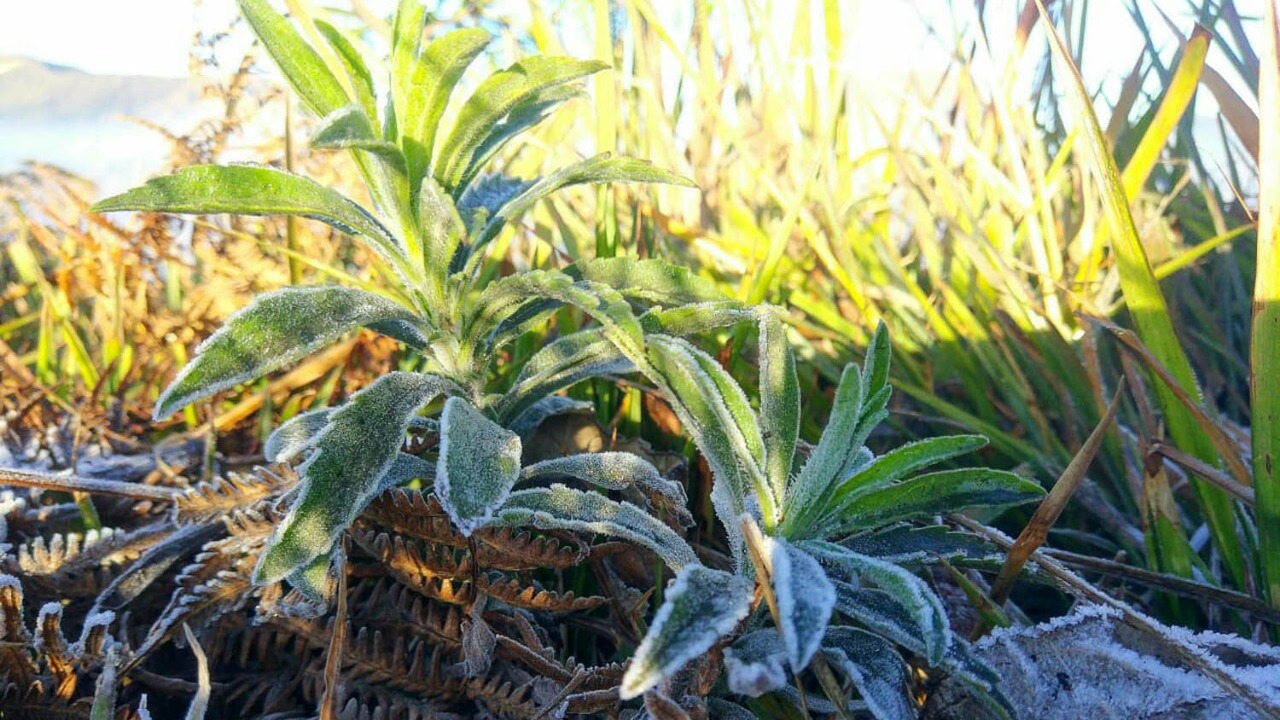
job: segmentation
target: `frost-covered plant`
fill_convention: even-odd
[[[940,437],[914,442],[877,457],[864,446],[870,432],[888,416],[890,347],[883,325],[875,334],[862,369],[850,364],[844,370],[827,427],[803,465],[796,470],[800,401],[793,356],[777,311],[762,308],[759,312],[760,397],[758,412],[737,383],[713,359],[684,340],[656,333],[648,336],[648,375],[665,393],[712,469],[714,507],[728,534],[735,566],[732,572],[690,564],[675,577],[621,684],[622,697],[635,697],[664,681],[729,636],[724,658],[730,692],[751,696],[786,688],[788,667],[797,677],[820,655],[819,679],[836,704],[843,704],[831,668],[846,674],[867,709],[878,718],[914,718],[917,709],[908,693],[908,671],[895,645],[991,693],[994,679],[951,631],[940,599],[911,566],[938,557],[968,556],[984,552],[978,538],[946,529],[937,516],[972,508],[998,508],[1036,500],[1044,493],[1038,485],[1014,474],[990,469],[926,470],[932,466],[982,446],[986,440],[973,436]],[[769,611],[752,605],[758,584]]]
[[[635,159],[595,156],[531,181],[480,172],[504,145],[581,91],[577,81],[606,67],[597,62],[533,56],[489,76],[461,106],[451,129],[440,124],[458,79],[491,39],[484,30],[464,28],[423,43],[424,9],[420,0],[402,0],[395,18],[387,105],[379,118],[371,72],[354,46],[336,28],[316,21],[330,64],[265,0],[239,0],[240,10],[303,103],[322,118],[311,145],[351,151],[376,207],[372,211],[312,180],[270,167],[247,165],[189,167],[97,204],[94,210],[298,215],[322,221],[365,242],[390,267],[398,281],[382,295],[342,286],[292,287],[258,297],[209,338],[159,398],[153,414],[162,419],[184,406],[297,361],[362,326],[392,337],[423,355],[421,372],[388,372],[338,407],[305,412],[279,428],[266,445],[269,460],[302,458],[300,490],[256,567],[254,579],[259,585],[285,579],[314,592],[324,578],[337,537],[381,489],[412,479],[434,480],[439,498],[464,533],[519,511],[541,518],[565,498],[550,491],[508,494],[520,471],[520,436],[568,401],[551,395],[583,377],[631,369],[614,347],[642,356],[645,331],[634,311],[657,299],[668,307],[721,297],[712,284],[653,260],[615,259],[580,263],[566,270],[518,273],[477,288],[487,244],[537,201],[568,185],[627,181],[690,184],[682,178]],[[561,305],[574,305],[596,321],[596,328],[561,338],[536,355],[507,394],[490,395],[485,382],[500,347],[543,323]],[[438,464],[400,451],[411,428],[441,434]],[[441,396],[449,397],[438,423],[420,416],[422,408]],[[626,513],[622,506],[596,510]]]

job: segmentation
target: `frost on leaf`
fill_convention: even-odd
[[[579,491],[556,483],[548,488],[537,488],[518,491],[512,494],[490,524],[494,525],[589,532],[616,537],[633,542],[654,551],[668,566],[677,571],[698,562],[692,548],[669,527],[636,506],[626,502],[617,502],[597,493]]]
[[[322,408],[298,414],[282,424],[270,434],[263,448],[265,459],[270,462],[288,463],[313,446],[315,439],[327,425],[334,411],[334,408]]]
[[[401,325],[412,326],[416,319],[410,311],[391,300],[360,290],[338,286],[287,288],[260,296],[253,303],[230,316],[224,325],[198,347],[196,357],[184,367],[158,400],[154,413],[155,419],[162,419],[189,403],[246,381],[254,379],[311,354],[358,327],[399,321]]]
[[[1230,720],[1263,717],[1257,705],[1269,706],[1272,713],[1280,708],[1280,649],[1261,645],[1233,636],[1166,627],[1148,618],[1144,624],[1159,630],[1159,634],[1137,628],[1126,622],[1119,609],[1085,604],[1071,614],[1034,627],[997,630],[973,646],[972,654],[992,667],[1001,679],[1001,692],[1010,699],[1019,717],[1209,718]],[[1237,690],[1221,685],[1186,659],[1193,656],[1252,695],[1256,703]],[[939,702],[955,702],[960,694],[944,684]]]
[[[254,573],[255,583],[266,584],[281,579],[329,551],[338,535],[349,525],[379,489],[382,479],[394,465],[412,418],[419,408],[452,384],[437,377],[417,373],[391,372],[352,396],[347,404],[335,411],[326,429],[316,439],[314,452],[300,468],[302,478],[298,499],[273,536]]]
[[[653,464],[636,455],[626,452],[601,452],[571,455],[544,461],[525,467],[521,475],[521,481],[528,481],[547,478],[569,477],[608,490],[622,490],[633,485],[659,493],[683,504],[687,500],[681,485],[663,477]]]
[[[447,401],[441,416],[439,458],[437,462],[435,492],[442,505],[460,531],[467,536],[487,521],[508,497],[519,476],[522,445],[519,437],[490,420],[462,398],[454,397]]]
[[[723,636],[731,632],[748,613],[754,587],[751,581],[743,577],[693,564],[684,568],[667,588],[663,604],[656,613],[644,639],[636,651],[622,680],[620,695],[624,700],[636,697],[676,672],[691,660],[705,653]]]
[[[798,673],[806,667],[821,643],[836,601],[835,589],[819,562],[813,557],[780,538],[770,539],[773,582],[781,625],[780,630],[788,658],[794,671]]]
[[[786,667],[787,657],[783,641],[774,628],[764,628],[744,634],[725,650],[724,659],[728,685],[731,692],[752,697],[757,697],[785,686],[787,682]]]
[[[865,607],[869,614],[866,618],[854,616],[877,630],[882,630],[887,637],[925,655],[931,666],[939,665],[951,640],[951,630],[942,602],[924,581],[909,571],[892,563],[853,552],[833,543],[809,540],[800,546],[833,570],[833,575],[869,582],[889,595],[900,611],[875,603],[882,598],[870,595],[858,596],[837,592],[841,611],[851,615],[860,608],[860,602],[871,603]],[[908,628],[889,627],[897,624],[902,611],[912,619]],[[902,642],[904,633],[912,635],[915,642]]]
[[[652,304],[669,306],[697,302],[725,301],[725,295],[717,284],[696,274],[687,268],[658,259],[638,259],[631,256],[582,260],[566,268],[565,272],[576,279],[602,283],[615,289],[628,298]]]
[[[915,704],[908,694],[909,682],[908,668],[891,644],[876,635],[854,628],[840,627],[831,630],[823,642],[822,649],[828,661],[848,676],[873,715],[879,720],[914,720],[917,716]]]

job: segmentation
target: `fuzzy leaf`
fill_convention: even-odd
[[[400,78],[401,82],[408,80],[411,85],[405,97],[404,112],[398,119],[401,135],[401,144],[409,164],[411,177],[425,179],[434,151],[439,124],[450,97],[464,72],[490,41],[491,37],[487,31],[476,27],[450,32],[435,39],[422,50],[413,66],[412,74]]]
[[[765,628],[748,632],[737,639],[724,653],[724,661],[729,689],[733,693],[755,697],[779,689],[787,684],[787,652],[781,637],[774,628]]]
[[[564,272],[577,280],[584,280],[603,284],[613,288],[629,299],[657,305],[680,305],[688,303],[726,301],[725,293],[714,282],[699,276],[689,269],[658,259],[638,259],[631,256],[583,260],[566,267]]]
[[[779,630],[785,647],[788,659],[795,673],[803,671],[820,645],[836,601],[835,589],[817,559],[780,538],[773,538],[767,541],[771,546],[772,575],[780,622]]]
[[[459,211],[464,217],[469,218],[482,210],[486,213],[484,218],[492,217],[501,207],[533,185],[537,180],[527,180],[498,173],[493,173],[480,176],[469,184],[457,203]]]
[[[765,463],[767,476],[779,503],[783,502],[789,481],[799,432],[801,404],[794,354],[786,334],[780,310],[765,310],[759,322],[760,410],[761,427],[765,446]]]
[[[996,547],[978,536],[969,533],[954,531],[940,525],[913,527],[907,524],[899,524],[871,532],[855,535],[840,541],[840,545],[851,551],[897,564],[926,562],[938,557],[948,560],[964,559],[970,561],[1003,561],[1004,555]]]
[[[271,539],[254,572],[254,581],[259,585],[277,581],[330,551],[336,538],[354,519],[379,490],[382,479],[394,465],[413,415],[434,397],[446,391],[458,391],[449,382],[434,376],[415,373],[393,372],[383,376],[351,397],[348,403],[334,412],[328,426],[317,439],[313,453],[300,468],[302,476],[298,499]]]
[[[923,645],[922,653],[934,667],[942,663],[944,654],[952,638],[947,616],[941,601],[928,585],[914,574],[892,563],[855,553],[833,543],[817,541],[802,543],[804,548],[829,567],[837,569],[833,574],[870,582],[885,592],[909,614],[919,631],[915,645],[903,643],[907,647],[919,651],[916,646]],[[841,612],[848,612],[842,604]],[[896,642],[898,637],[890,635]]]
[[[375,252],[402,272],[406,272],[407,260],[396,238],[366,210],[337,192],[310,179],[270,167],[250,165],[200,165],[183,168],[170,175],[151,179],[141,186],[96,203],[91,209],[98,213],[129,210],[186,214],[294,215],[321,221],[343,232],[367,239]]]
[[[154,416],[157,420],[168,416],[185,405],[243,382],[257,378],[311,354],[358,327],[397,321],[410,328],[417,323],[416,316],[399,304],[368,292],[334,285],[306,287],[292,287],[259,296],[252,304],[233,314],[220,329],[198,346],[195,358],[182,369],[157,401]]]
[[[714,478],[711,501],[727,530],[736,562],[742,563],[742,541],[736,520],[746,509],[745,500],[750,493],[771,496],[758,461],[762,440],[753,414],[741,389],[713,359],[684,340],[654,334],[648,340],[648,354],[654,382],[658,384],[686,430],[708,462]]]
[[[452,397],[447,400],[442,414],[435,492],[440,502],[462,534],[468,536],[487,521],[508,497],[519,476],[522,447],[520,438],[487,418],[462,398]]]
[[[915,720],[917,713],[914,702],[907,693],[909,680],[907,667],[892,645],[876,635],[854,628],[842,627],[831,629],[821,647],[829,662],[849,676],[874,717],[880,720]]]
[[[862,466],[852,475],[837,484],[828,505],[839,510],[843,501],[860,492],[889,485],[920,469],[934,465],[954,457],[974,451],[986,445],[987,441],[985,437],[974,435],[956,435],[930,438],[902,445]]]
[[[375,494],[380,494],[387,490],[398,487],[415,480],[419,480],[429,484],[434,481],[437,472],[436,465],[415,455],[401,452],[396,455],[394,462],[382,478]]]
[[[833,535],[882,526],[896,521],[941,514],[982,507],[1006,507],[1035,501],[1044,497],[1044,490],[1036,483],[1010,472],[979,468],[936,472],[920,476],[863,494],[824,530]]]
[[[376,94],[372,76],[361,54],[342,32],[325,21],[317,19],[315,23],[316,27],[342,63],[349,81],[356,94],[356,99],[368,118],[376,122],[377,116]]]
[[[354,104],[348,104],[325,116],[318,125],[311,139],[311,146],[320,149],[333,149],[362,150],[372,153],[397,170],[404,172],[405,160],[399,148],[391,142],[381,139],[372,121],[361,106]]]
[[[449,265],[456,249],[466,234],[466,228],[452,199],[432,178],[424,178],[419,189],[418,206],[419,230],[428,276],[442,289],[449,270]]]
[[[656,613],[644,639],[637,649],[623,678],[619,692],[623,700],[637,697],[677,671],[690,661],[706,652],[723,636],[731,632],[748,613],[754,588],[751,581],[740,576],[691,564],[678,573],[666,590],[663,604]]]
[[[664,478],[653,464],[636,455],[626,452],[600,452],[579,454],[550,459],[525,467],[521,474],[521,482],[550,478],[567,477],[591,484],[603,489],[621,490],[634,485],[662,494],[679,502],[682,508],[687,500],[683,489],[679,484]]]
[[[237,0],[242,14],[279,68],[290,85],[307,106],[318,116],[322,117],[348,103],[349,99],[345,91],[313,48],[308,45],[293,27],[288,20],[274,10],[266,0]]]
[[[461,193],[460,183],[485,139],[498,123],[523,101],[550,87],[564,84],[607,68],[606,64],[596,61],[582,61],[564,58],[533,56],[491,75],[480,85],[460,110],[452,131],[441,147],[434,170],[434,176],[438,182],[456,196]]]
[[[460,183],[469,190],[472,182],[490,160],[510,141],[540,123],[562,104],[568,100],[586,96],[585,92],[574,84],[548,87],[538,91],[516,105],[505,119],[496,124],[477,148]]]
[[[544,421],[557,415],[575,413],[589,414],[594,415],[595,407],[593,403],[575,400],[567,397],[554,395],[543,397],[529,405],[505,426],[520,437],[526,445]]]
[[[580,184],[600,184],[616,182],[656,183],[693,187],[693,183],[679,175],[656,167],[645,161],[627,157],[612,158],[607,152],[561,169],[543,178],[513,199],[494,214],[478,237],[474,240],[471,252],[493,238],[507,222],[519,217],[540,200],[563,188]]]
[[[512,493],[505,504],[496,514],[490,525],[568,530],[593,533],[621,538],[651,549],[671,568],[678,571],[698,562],[692,548],[670,528],[645,511],[627,502],[617,502],[597,493],[580,491],[556,484],[546,488],[533,488]]]
[[[656,308],[644,313],[640,318],[641,325],[647,333],[662,334],[673,336],[686,336],[735,325],[741,322],[757,319],[758,314],[756,310],[734,300],[694,303],[670,309]]]
[[[269,462],[286,463],[291,461],[313,446],[318,435],[328,424],[335,409],[327,407],[300,413],[279,426],[268,436],[263,448],[264,457]]]
[[[581,380],[613,374],[624,374],[634,371],[634,365],[597,329],[589,329],[567,335],[541,348],[523,366],[511,390],[500,399],[495,409],[501,422],[513,424],[534,405],[548,398],[550,394],[569,387]]]

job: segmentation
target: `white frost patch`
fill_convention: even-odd
[[[1182,628],[1169,628],[1147,618],[1162,633],[1158,636],[1127,624],[1120,610],[1102,605],[1083,605],[1068,615],[1031,628],[999,629],[975,645],[974,653],[993,667],[1002,678],[1001,689],[1024,717],[1077,717],[1089,715],[1134,718],[1171,717],[1256,718],[1259,712],[1248,701],[1179,657],[1178,647],[1236,681],[1261,701],[1280,708],[1280,649],[1261,646],[1243,639],[1214,633],[1197,634]]]

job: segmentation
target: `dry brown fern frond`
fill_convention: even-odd
[[[199,482],[186,490],[175,500],[174,519],[180,524],[209,522],[251,508],[288,490],[297,483],[297,474],[287,466],[262,467],[257,465],[252,471],[245,473],[232,472],[216,476],[212,480]]]

